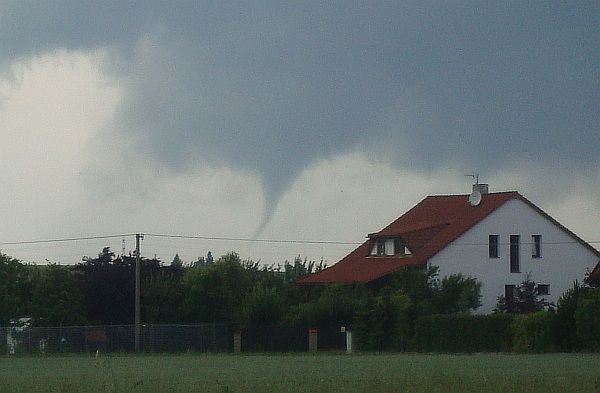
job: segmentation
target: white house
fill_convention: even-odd
[[[482,283],[482,305],[476,312],[489,313],[494,309],[499,295],[510,295],[514,286],[522,282],[526,274],[539,285],[548,301],[555,302],[562,293],[572,286],[575,280],[583,281],[585,275],[595,269],[594,274],[600,274],[600,252],[587,243],[517,192],[488,193],[488,185],[476,184],[472,195],[455,195],[429,196],[382,230],[368,236],[368,240],[336,264],[328,268],[304,278],[299,283],[305,285],[359,282],[375,283],[383,281],[399,268],[409,265],[424,266],[428,264],[438,266],[441,277],[457,273],[475,278]]]

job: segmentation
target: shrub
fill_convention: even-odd
[[[357,317],[355,328],[359,347],[363,350],[375,350],[379,351],[384,350],[405,350],[407,346],[410,336],[410,318],[408,312],[411,303],[409,297],[399,291],[386,290],[380,295],[369,299],[367,306]]]
[[[556,313],[553,320],[553,327],[557,348],[561,351],[572,351],[576,349],[576,327],[575,314],[580,297],[583,298],[589,289],[589,287],[581,285],[576,281],[571,288],[564,293],[558,300]]]
[[[512,299],[507,299],[503,296],[498,296],[496,309],[493,311],[500,312],[523,314],[536,312],[548,309],[553,307],[553,304],[548,303],[540,294],[540,288],[531,278],[530,274],[526,274],[522,282],[514,288]]]
[[[348,326],[353,323],[357,315],[361,313],[368,299],[368,293],[365,286],[360,284],[345,285],[341,284],[332,284],[324,287],[316,299],[306,303],[301,304],[297,307],[290,310],[288,314],[287,322],[292,325],[305,327]]]
[[[475,315],[461,314],[453,314],[447,315],[439,314],[420,317],[415,321],[415,335],[413,339],[413,346],[415,350],[430,352],[496,352],[510,349],[512,334],[512,326],[513,316],[509,314]]]
[[[577,341],[581,349],[596,351],[600,351],[600,321],[600,288],[589,291],[584,297],[580,298],[575,313]]]
[[[554,350],[554,338],[552,332],[552,324],[554,313],[541,311],[534,313],[515,316],[513,324],[513,350],[517,352],[546,352]]]

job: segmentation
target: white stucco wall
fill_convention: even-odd
[[[550,295],[545,298],[555,304],[561,294],[572,286],[574,280],[583,281],[587,269],[592,269],[598,261],[598,257],[592,252],[521,200],[514,199],[508,201],[429,260],[430,264],[440,267],[440,278],[451,274],[460,273],[476,278],[482,283],[482,305],[476,312],[481,313],[489,313],[495,308],[498,296],[504,294],[504,286],[508,284],[520,284],[526,273],[531,273],[531,278],[536,284],[550,284]],[[520,273],[510,273],[509,258],[509,235],[520,235]],[[488,258],[488,237],[491,233],[499,235],[499,258]],[[542,258],[532,258],[532,234],[542,235]]]

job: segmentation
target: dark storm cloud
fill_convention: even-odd
[[[345,2],[243,3],[220,2],[100,2],[58,1],[35,4],[19,1],[1,5],[0,49],[3,63],[19,57],[51,50],[108,48],[120,58],[110,66],[128,88],[117,126],[122,138],[131,138],[160,164],[178,172],[205,160],[257,172],[263,179],[270,202],[274,202],[298,172],[315,159],[360,146],[368,148],[385,145],[398,164],[428,170],[450,165],[487,172],[520,161],[532,161],[540,164],[574,166],[586,171],[596,167],[600,137],[598,132],[600,99],[600,10],[597,2],[558,3],[492,2]]]

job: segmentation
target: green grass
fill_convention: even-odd
[[[258,355],[205,354],[201,355],[166,355],[124,356],[101,355],[98,359],[91,355],[31,357],[0,357],[0,392],[62,392],[261,392],[516,392],[600,392],[600,355],[572,354],[519,355],[511,354],[442,355],[424,354],[372,354],[342,355],[330,354]]]

